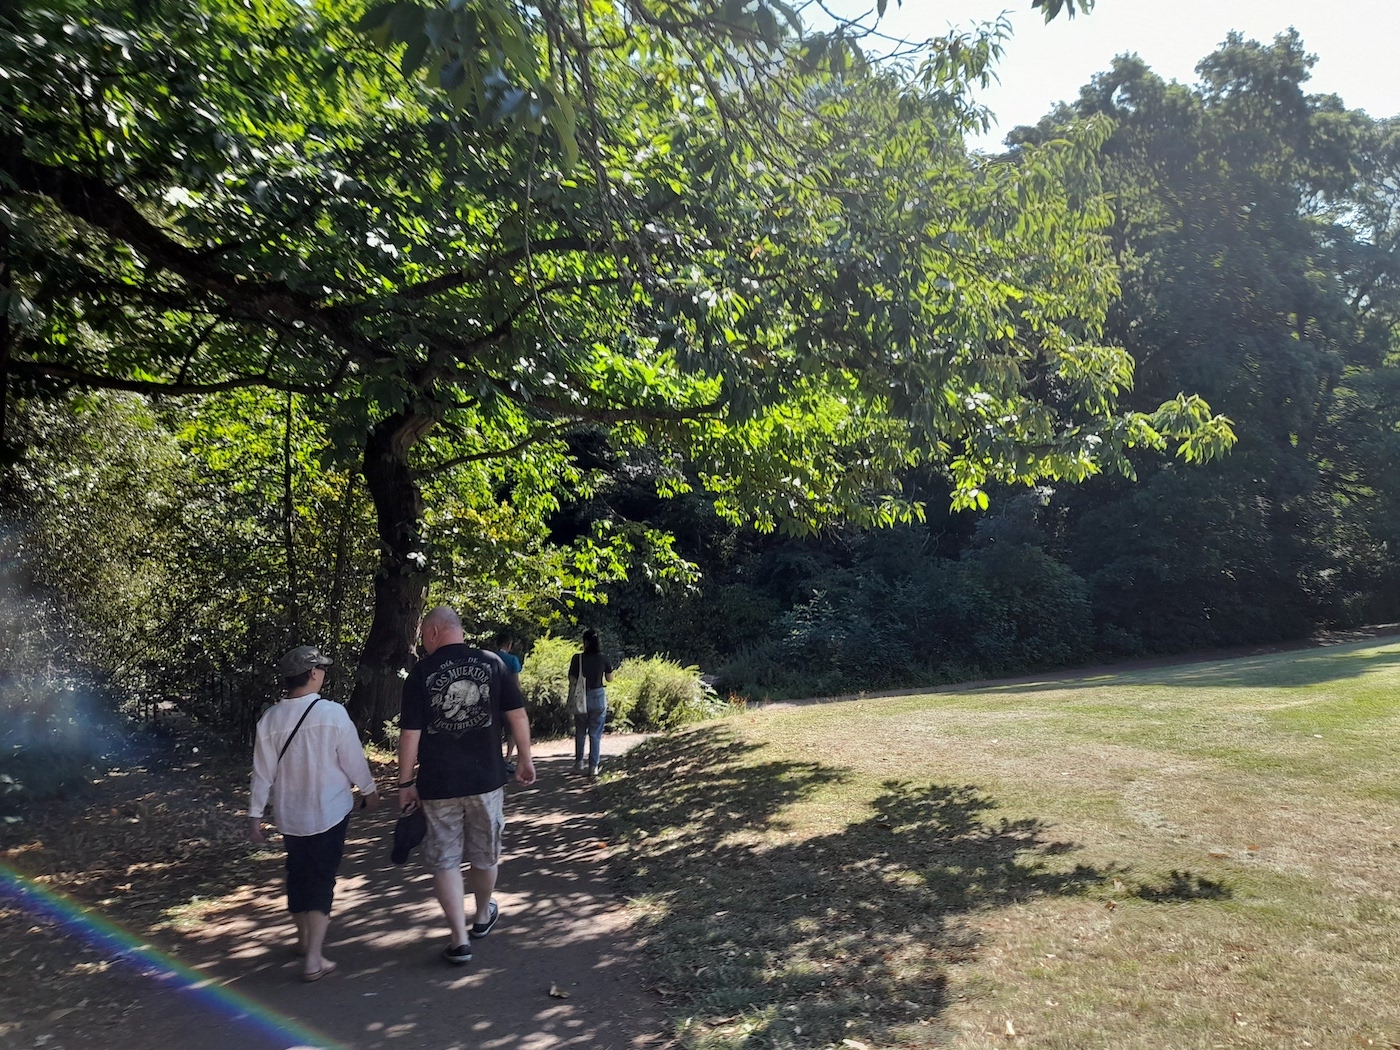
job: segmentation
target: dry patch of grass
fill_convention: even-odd
[[[606,789],[621,841],[620,872],[655,953],[659,990],[671,1005],[682,1045],[695,1048],[932,1047],[1162,1048],[1400,1046],[1400,999],[1393,990],[1400,957],[1400,814],[1394,807],[1400,740],[1400,647],[1372,643],[1065,682],[751,713],[649,743],[630,755]]]

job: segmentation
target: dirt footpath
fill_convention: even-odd
[[[234,907],[219,906],[203,922],[152,942],[195,973],[164,967],[154,957],[122,952],[93,925],[63,918],[11,893],[0,905],[0,957],[46,959],[58,982],[31,968],[0,1024],[0,1047],[100,1047],[113,1050],[161,1045],[209,1050],[308,1047],[539,1050],[573,1046],[616,1050],[665,1046],[668,1040],[607,869],[608,853],[593,785],[572,769],[572,742],[562,740],[537,748],[537,786],[508,788],[506,851],[497,892],[502,917],[490,936],[475,942],[472,964],[453,968],[438,957],[447,938],[428,874],[412,859],[402,868],[389,863],[392,809],[353,817],[326,954],[340,967],[317,984],[302,985],[278,883],[246,887]],[[615,755],[634,740],[609,735],[604,753]]]

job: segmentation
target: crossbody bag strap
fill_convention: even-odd
[[[279,753],[277,760],[279,764],[303,723],[314,707],[322,698],[319,695],[307,708],[294,727],[292,732],[284,743]]]

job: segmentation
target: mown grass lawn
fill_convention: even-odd
[[[1081,679],[746,713],[649,742],[628,755],[603,790],[615,821],[622,886],[648,933],[658,986],[688,1047],[948,1047],[1153,1048],[1400,1046],[1400,644],[1370,643]]]

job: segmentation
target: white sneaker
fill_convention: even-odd
[[[585,761],[581,759],[574,762],[574,767],[575,771],[582,772],[587,768]]]
[[[599,775],[601,770],[601,764],[602,763],[591,765],[589,772],[591,776],[595,777]]]

